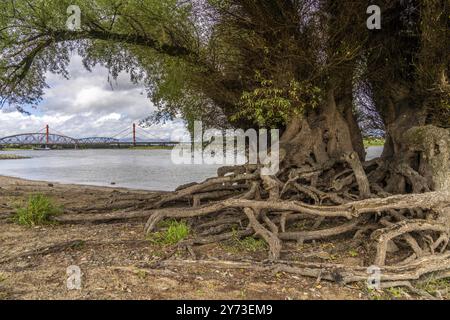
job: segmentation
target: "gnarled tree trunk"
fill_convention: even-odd
[[[293,119],[289,124],[280,141],[282,164],[284,167],[295,166],[300,167],[304,165],[322,166],[331,161],[335,162],[340,160],[344,154],[354,152],[353,141],[358,145],[362,145],[362,137],[359,129],[355,128],[352,117],[345,117],[338,109],[336,104],[333,90],[329,90],[327,94],[327,99],[323,105],[316,110],[312,110],[305,115]],[[358,153],[360,157],[364,157],[364,148],[359,148]],[[356,141],[359,135],[361,141]]]
[[[386,188],[389,193],[400,193],[450,190],[450,139],[449,130],[430,124],[426,124],[426,108],[413,107],[410,95],[393,101],[390,99],[384,115],[386,126],[386,142],[382,157],[387,165],[388,174]]]

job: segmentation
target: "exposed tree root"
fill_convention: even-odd
[[[145,240],[128,240],[108,241],[102,242],[98,241],[84,240],[79,239],[75,240],[67,241],[44,246],[33,250],[26,251],[22,253],[13,256],[7,257],[0,259],[0,265],[5,264],[18,259],[39,256],[43,256],[63,251],[69,249],[75,249],[86,245],[93,246],[107,246],[130,245],[140,245],[149,243]]]
[[[271,232],[262,225],[255,216],[255,212],[249,208],[245,208],[244,211],[247,216],[249,220],[249,225],[255,232],[255,234],[260,236],[268,243],[270,248],[269,259],[274,260],[279,260],[282,246],[280,238],[277,235],[277,229],[275,232]]]
[[[449,231],[447,226],[437,222],[415,219],[413,220],[406,220],[392,225],[386,228],[375,230],[377,231],[373,232],[371,238],[378,242],[377,249],[377,253],[375,261],[375,265],[381,266],[385,265],[386,256],[387,252],[387,246],[389,241],[396,237],[403,235],[407,233],[415,232],[428,231],[433,231],[446,235]],[[442,242],[440,237],[437,241],[438,245]],[[446,243],[442,251],[446,250]],[[433,243],[434,246],[437,243]]]
[[[191,196],[197,193],[205,191],[209,187],[223,184],[227,183],[231,184],[236,182],[240,182],[253,179],[257,177],[257,174],[238,174],[240,175],[233,176],[219,177],[206,180],[204,183],[199,184],[195,184],[179,190],[175,192],[164,197],[155,204],[155,207],[161,207],[163,204],[180,199],[187,196]]]
[[[301,264],[281,261],[283,243],[287,241],[303,242],[320,240],[333,237],[354,237],[365,241],[373,251],[374,259],[371,263],[382,268],[382,280],[400,283],[418,279],[426,274],[449,270],[450,264],[448,246],[450,221],[444,213],[450,209],[450,190],[431,192],[423,177],[408,166],[396,166],[391,170],[380,158],[364,164],[360,162],[357,153],[345,153],[339,161],[329,161],[321,165],[305,165],[301,167],[284,168],[277,176],[260,176],[258,167],[227,167],[219,170],[219,177],[197,184],[187,186],[161,199],[152,209],[145,213],[148,218],[145,228],[146,233],[154,232],[163,219],[203,219],[202,227],[193,226],[200,236],[188,242],[193,245],[222,241],[232,238],[236,226],[240,237],[252,235],[262,238],[269,246],[269,260],[274,262],[270,268],[315,277],[346,283],[368,279],[367,266],[353,267],[305,262]],[[405,182],[410,183],[412,190],[423,193],[393,195],[382,187],[388,187],[394,176],[402,175]],[[399,261],[395,256],[389,256],[389,243],[406,251],[411,251],[407,260]],[[312,228],[305,230],[296,230],[294,221],[307,221]],[[224,191],[237,184],[241,187],[227,194],[218,192],[222,186]],[[209,201],[201,205],[197,199],[203,198],[206,193]],[[256,266],[252,263],[244,266],[251,268]],[[215,192],[206,192],[212,187]],[[259,268],[269,268],[259,264]]]
[[[367,281],[369,275],[367,267],[357,267],[340,264],[285,261],[281,260],[274,262],[242,261],[178,260],[166,260],[159,263],[160,267],[183,267],[191,265],[202,265],[216,268],[237,269],[248,269],[258,271],[264,271],[283,272],[317,278],[319,277],[324,280],[334,281],[344,285],[352,282]],[[437,274],[450,269],[450,253],[427,256],[416,260],[406,265],[396,266],[386,266],[380,268],[380,282],[394,286],[396,281],[398,285],[404,285],[405,281],[415,281],[420,280],[431,273]]]
[[[148,211],[141,211],[123,211],[111,213],[103,214],[67,214],[59,216],[53,217],[53,221],[54,220],[60,223],[76,224],[79,223],[104,223],[123,220],[148,218],[149,214]]]
[[[326,229],[309,231],[289,232],[284,232],[279,235],[280,239],[285,240],[294,240],[302,242],[305,241],[315,240],[327,238],[343,234],[352,231],[356,231],[356,226],[365,220],[366,220],[364,216],[363,218],[359,218],[343,224],[330,228]]]
[[[311,145],[311,153],[318,152],[314,157],[308,157],[304,150],[300,152],[303,158],[301,166],[298,160],[284,160],[282,168],[276,176],[262,176],[258,166],[225,167],[218,170],[218,177],[180,187],[174,192],[151,197],[154,201],[144,201],[139,210],[135,207],[128,207],[119,212],[104,214],[68,214],[54,218],[61,223],[95,223],[135,219],[147,219],[144,230],[147,234],[157,230],[164,219],[186,219],[193,230],[194,237],[180,243],[190,248],[195,245],[225,241],[237,237],[255,236],[263,239],[269,246],[268,259],[274,263],[258,266],[309,276],[346,283],[368,279],[367,267],[372,264],[382,268],[382,280],[401,283],[416,280],[429,273],[450,271],[450,253],[448,249],[450,226],[450,190],[442,189],[433,192],[428,179],[405,162],[386,163],[382,158],[363,163],[356,152],[345,152],[340,157],[327,158]],[[358,239],[369,249],[374,259],[364,266],[356,267],[308,262],[296,263],[283,261],[283,248],[288,241],[302,242],[344,237]],[[404,252],[398,255],[390,255],[389,246]],[[299,230],[298,222],[307,227]],[[323,161],[315,162],[323,156]]]

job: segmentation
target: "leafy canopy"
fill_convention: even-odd
[[[41,101],[46,86],[46,76],[50,71],[68,77],[67,66],[73,53],[82,56],[84,65],[88,70],[97,64],[107,67],[113,80],[121,72],[128,72],[132,80],[145,86],[148,95],[159,110],[149,120],[160,121],[180,116],[191,122],[202,119],[206,126],[230,126],[283,125],[292,117],[317,108],[325,91],[334,90],[337,102],[353,101],[355,83],[364,83],[375,105],[374,112],[377,116],[386,114],[392,92],[409,90],[411,98],[407,103],[426,106],[428,114],[439,114],[436,121],[450,124],[448,73],[450,62],[448,52],[448,3],[444,0],[379,0],[383,10],[383,32],[369,32],[366,27],[366,1],[304,0],[184,0],[12,0],[0,2],[0,100],[23,110],[23,106],[36,105]],[[78,5],[81,10],[81,29],[73,31],[66,29],[68,5]]]

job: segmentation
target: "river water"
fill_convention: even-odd
[[[31,159],[9,160],[0,160],[0,175],[9,176],[32,180],[88,185],[107,186],[114,186],[126,188],[149,190],[159,190],[170,191],[182,184],[193,182],[199,182],[216,175],[217,165],[176,165],[171,162],[171,150],[140,150],[118,149],[97,149],[93,150],[60,150],[40,151],[34,150],[6,151],[0,151],[0,154],[5,153],[31,157]],[[378,156],[383,149],[379,147],[371,147],[368,151],[368,159]]]

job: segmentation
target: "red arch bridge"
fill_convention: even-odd
[[[151,138],[152,134],[148,132],[144,129],[133,124],[131,130],[126,129],[111,137],[99,137],[73,138],[58,132],[50,132],[48,124],[41,132],[17,134],[0,138],[0,147],[5,146],[23,145],[38,146],[81,146],[108,145],[159,146],[172,146],[178,143],[176,142],[164,141],[158,141],[154,138]]]

